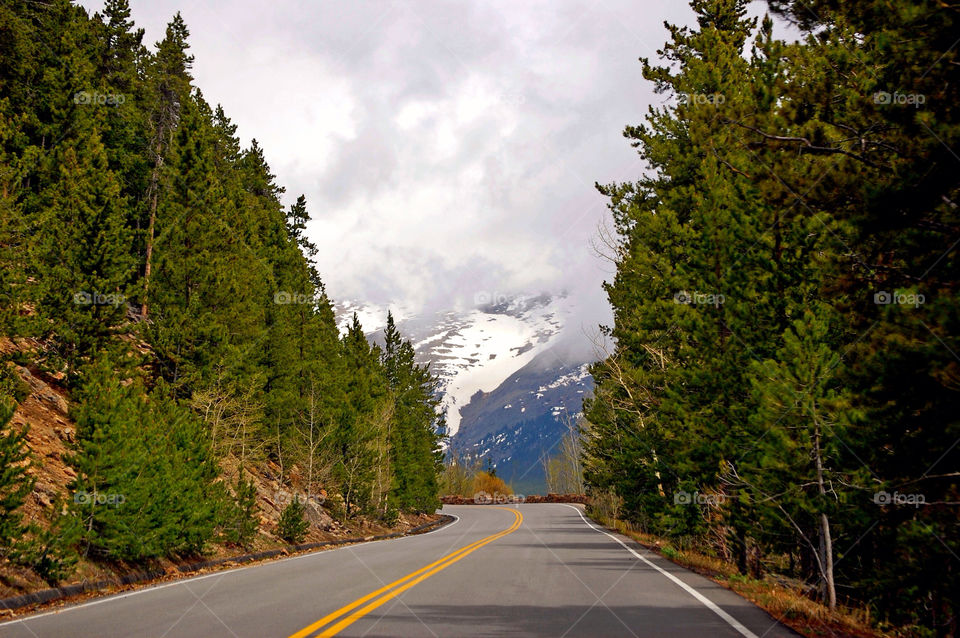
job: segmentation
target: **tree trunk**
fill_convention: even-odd
[[[279,469],[280,469],[279,484],[282,485],[284,480],[284,465],[282,449],[282,440],[279,420],[276,425],[277,439],[277,457]]]
[[[830,610],[836,609],[836,595],[833,568],[832,547],[832,542],[828,517],[826,513],[821,513],[821,530],[823,559],[825,582],[826,598]]]
[[[739,575],[746,575],[748,572],[747,557],[747,550],[745,532],[741,529],[739,525],[734,523],[734,544],[735,559]]]
[[[152,257],[154,245],[155,226],[158,198],[159,171],[162,164],[161,146],[157,145],[155,164],[151,177],[150,190],[151,194],[150,211],[147,234],[145,257],[143,295],[141,309],[141,316],[145,321],[148,317],[148,295],[152,264]]]
[[[833,568],[832,543],[828,515],[822,511],[820,515],[820,529],[821,541],[820,545],[821,555],[820,562],[824,588],[824,598],[827,602],[830,610],[834,610],[836,606],[836,595]],[[819,492],[823,501],[826,497],[826,491],[823,473],[822,455],[821,453],[819,424],[816,420],[816,414],[814,414],[815,423],[814,438],[814,452]]]

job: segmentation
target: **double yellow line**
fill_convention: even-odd
[[[488,536],[455,551],[406,576],[380,588],[331,613],[294,634],[289,638],[305,638],[327,625],[339,620],[315,636],[326,637],[333,636],[369,613],[405,591],[484,546],[515,531],[522,523],[523,517],[519,510],[497,507],[514,513],[515,519],[512,525],[501,532]],[[369,603],[356,611],[352,611],[365,603]]]

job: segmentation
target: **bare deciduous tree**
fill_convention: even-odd
[[[565,420],[567,430],[561,439],[557,453],[549,458],[545,456],[542,460],[549,492],[563,494],[582,494],[585,490],[581,457],[582,453],[582,441],[581,426],[568,416]]]
[[[324,425],[318,402],[318,392],[315,381],[311,378],[309,393],[304,397],[306,402],[302,409],[298,410],[298,420],[294,428],[297,435],[294,446],[296,455],[300,461],[306,474],[303,487],[309,500],[314,494],[314,490],[317,480],[326,482],[330,475],[330,463],[323,447],[324,442],[329,436],[332,430]]]
[[[257,398],[258,391],[255,383],[242,388],[229,386],[223,382],[222,370],[216,382],[196,392],[192,400],[192,406],[199,414],[209,429],[212,449],[221,457],[232,456],[238,459],[241,466],[250,459],[259,457],[264,447],[264,437],[259,436],[259,430],[262,420],[263,403]]]

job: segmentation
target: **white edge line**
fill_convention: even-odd
[[[454,517],[454,521],[437,529],[426,533],[409,535],[395,538],[388,538],[362,542],[324,550],[319,548],[315,551],[310,551],[304,554],[273,560],[268,559],[257,564],[220,570],[207,574],[182,578],[169,583],[145,587],[129,592],[104,596],[91,601],[66,606],[53,610],[25,616],[0,623],[0,627],[26,622],[36,619],[126,598],[217,576],[225,576],[246,570],[307,558],[313,558],[326,555],[341,550],[350,548],[355,549],[361,546],[366,546],[385,541],[393,541],[421,537],[448,529],[460,521],[460,517],[452,514],[447,514]]]
[[[746,638],[758,638],[758,636],[698,591],[672,574],[663,569],[631,548],[618,538],[612,534],[591,524],[583,515],[579,508],[564,504],[568,507],[575,510],[587,526],[611,538],[621,545],[634,556],[672,581],[703,604]]]

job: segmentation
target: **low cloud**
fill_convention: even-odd
[[[238,2],[228,11],[172,0],[133,4],[133,19],[146,30],[148,43],[161,39],[166,21],[180,9],[190,29],[196,81],[209,101],[222,104],[245,142],[256,136],[290,201],[306,193],[313,221],[307,231],[319,249],[318,264],[330,294],[336,299],[385,304],[400,302],[423,311],[469,306],[478,290],[510,294],[566,290],[577,297],[576,332],[610,321],[602,286],[605,265],[590,252],[590,240],[609,214],[593,183],[636,179],[642,170],[637,154],[621,136],[623,126],[640,122],[649,105],[663,101],[642,78],[638,56],[653,57],[667,36],[662,21],[685,23],[692,15],[684,3],[610,1],[599,4],[585,1],[451,3],[446,1],[310,3],[288,0]],[[101,10],[102,0],[81,0],[88,9]]]

